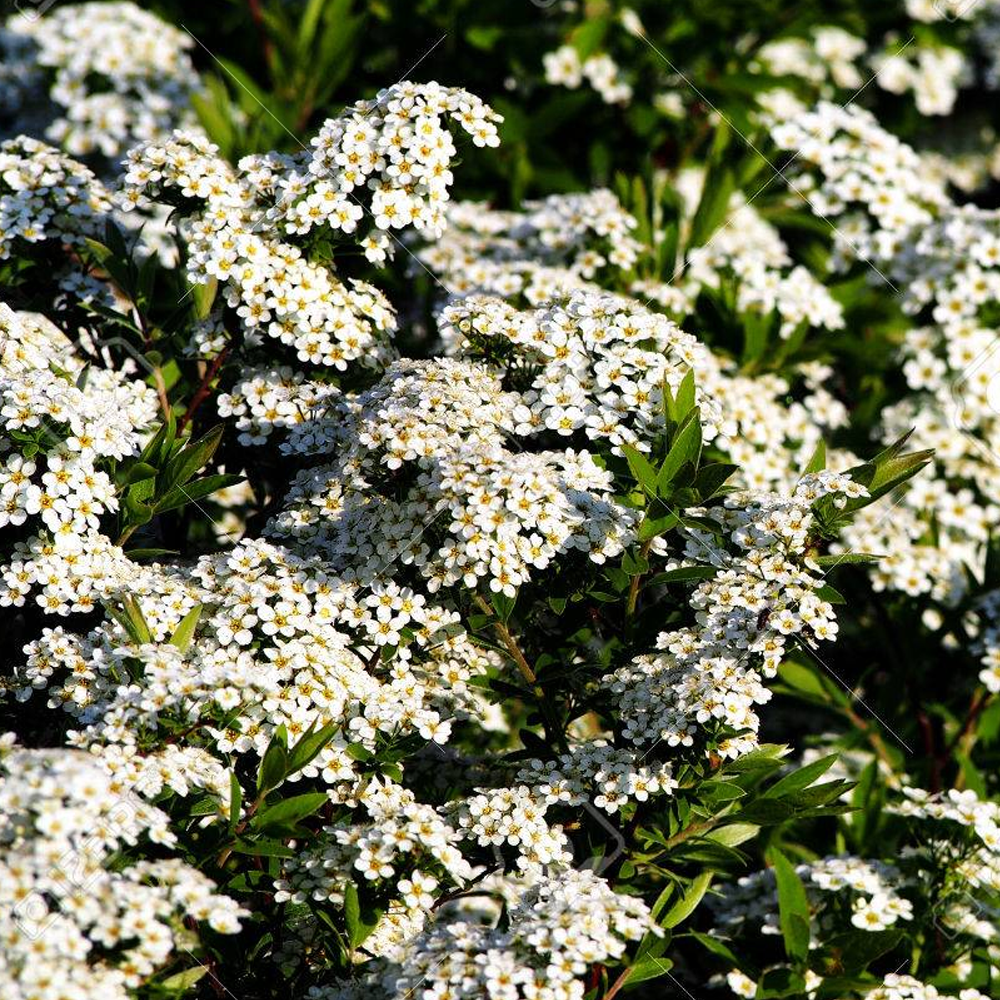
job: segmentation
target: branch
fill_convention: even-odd
[[[495,612],[479,594],[473,594],[473,600],[484,613],[495,618],[493,628],[505,646],[527,683],[535,687],[537,686],[537,679],[535,674],[517,643],[516,639],[504,623],[497,618]]]
[[[209,394],[211,384],[228,355],[231,349],[227,344],[212,361],[206,371],[185,412],[178,422],[177,427],[177,434],[179,435],[193,416],[197,409]]]

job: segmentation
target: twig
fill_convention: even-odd
[[[185,412],[177,423],[177,433],[180,434],[193,416],[197,409],[209,394],[211,384],[230,352],[230,346],[226,345],[212,361],[206,371]]]
[[[495,618],[493,625],[495,631],[505,646],[526,681],[535,688],[537,684],[537,679],[535,674],[517,643],[515,638],[507,627],[505,623],[495,616],[495,612],[479,594],[474,594],[473,599],[477,606],[486,614]]]
[[[264,57],[269,70],[272,66],[274,53],[273,44],[268,34],[262,8],[259,0],[246,0],[252,18],[259,34]]]

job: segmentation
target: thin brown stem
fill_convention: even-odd
[[[493,625],[494,630],[506,648],[527,683],[534,687],[538,684],[536,676],[520,648],[515,638],[504,622],[495,617],[495,612],[479,594],[474,594],[473,599],[477,606],[486,614],[495,618]]]
[[[262,7],[259,0],[247,0],[249,11],[258,32],[265,61],[269,69],[272,67],[274,51],[272,42],[268,34]]]
[[[177,427],[177,433],[180,434],[193,417],[197,409],[209,394],[211,390],[211,384],[230,352],[230,346],[226,345],[212,361],[206,370],[197,389],[194,394],[185,412],[178,422]]]

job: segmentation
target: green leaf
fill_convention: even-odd
[[[755,979],[758,974],[755,969],[750,968],[736,956],[732,950],[723,943],[720,939],[707,934],[691,930],[689,934],[713,954],[723,959],[732,966],[741,970]]]
[[[124,480],[118,480],[125,485],[131,485],[135,483],[155,477],[158,471],[156,467],[141,461],[137,461],[126,468],[124,475]]]
[[[135,548],[126,551],[126,555],[132,560],[137,561],[147,559],[154,559],[162,556],[171,555],[178,555],[180,551],[163,548]]]
[[[742,797],[747,794],[745,789],[734,783],[721,780],[717,778],[706,782],[701,786],[700,793],[702,800],[708,803],[713,804],[734,800]]]
[[[156,984],[159,989],[174,991],[186,990],[200,981],[209,971],[206,965],[198,965],[174,974]]]
[[[303,819],[313,814],[330,800],[325,792],[313,792],[292,796],[279,802],[257,814],[252,821],[252,827],[266,832],[275,828],[293,826]]]
[[[344,910],[348,940],[353,951],[372,933],[382,913],[373,907],[362,905],[356,884],[348,881],[344,891]]]
[[[179,624],[168,642],[182,651],[186,652],[192,642],[197,625],[204,607],[204,604],[198,604],[188,612]]]
[[[287,773],[291,775],[299,771],[314,759],[330,742],[339,730],[339,725],[330,723],[314,731],[312,726],[289,751],[287,766]]]
[[[265,752],[258,772],[257,787],[259,792],[264,792],[278,786],[285,777],[287,769],[287,730],[282,723],[275,732]]]
[[[506,623],[513,612],[516,602],[516,597],[510,597],[500,592],[491,595],[491,603],[498,618],[501,622]]]
[[[847,974],[857,974],[866,969],[869,964],[895,948],[904,938],[904,931],[897,929],[871,931],[856,929],[834,936],[824,943],[824,952],[830,954]]]
[[[243,800],[242,789],[239,780],[234,772],[230,772],[230,787],[229,820],[228,826],[230,836],[234,835],[240,820]]]
[[[736,817],[739,821],[753,823],[761,825],[777,825],[791,818],[795,811],[793,805],[782,800],[768,798],[764,797],[751,802],[742,808]]]
[[[784,966],[767,970],[758,982],[756,990],[754,994],[755,1000],[773,1000],[773,998],[793,997],[797,999],[806,995],[805,982],[802,975]]]
[[[123,606],[122,617],[117,619],[123,626],[134,641],[140,644],[152,642],[152,635],[138,604],[131,596],[125,596],[122,602]]]
[[[816,596],[827,603],[834,604],[845,604],[846,600],[842,594],[835,588],[828,584],[824,584],[816,590]]]
[[[190,293],[193,304],[193,313],[195,321],[204,321],[210,314],[217,294],[218,282],[213,276],[205,283],[194,284],[190,285]]]
[[[783,777],[764,792],[765,797],[774,798],[788,795],[810,786],[831,767],[838,759],[838,754],[834,753],[824,757],[810,764],[800,768]]]
[[[715,828],[706,834],[707,838],[728,847],[734,847],[754,837],[759,832],[760,827],[754,824],[744,823],[734,823]]]
[[[810,938],[810,913],[805,889],[791,862],[777,848],[772,848],[769,853],[769,858],[776,877],[779,907],[779,919],[786,953],[791,961],[803,964],[808,956]]]
[[[827,554],[816,557],[815,562],[821,567],[834,567],[840,565],[860,564],[871,565],[879,563],[886,556],[877,554],[865,553],[843,553],[838,555],[834,554]]]
[[[655,495],[656,491],[657,475],[656,471],[647,458],[631,445],[623,444],[622,450],[634,478],[645,491],[651,495]]]
[[[650,581],[650,585],[702,580],[711,578],[718,574],[720,568],[709,566],[686,566],[662,572],[654,575]]]
[[[783,660],[777,669],[780,679],[791,688],[801,693],[825,701],[829,701],[827,690],[821,678],[809,667],[791,660]]]
[[[761,744],[753,750],[725,764],[725,773],[742,773],[749,772],[759,769],[765,770],[776,769],[784,766],[784,758],[787,754],[788,746],[780,744]]]
[[[696,390],[694,369],[689,367],[682,380],[674,397],[674,412],[671,416],[679,425],[695,407],[696,399]]]
[[[172,489],[156,502],[152,512],[156,514],[161,514],[197,501],[218,491],[241,481],[243,477],[232,474],[214,474],[177,487]]]
[[[712,234],[724,221],[729,209],[730,200],[737,186],[735,174],[731,168],[716,162],[710,166],[706,174],[701,198],[692,220],[688,242],[688,250],[704,245]]]
[[[714,873],[710,871],[704,871],[694,878],[682,896],[668,911],[660,922],[661,926],[669,929],[674,927],[687,918],[694,910],[700,902],[711,883]]]
[[[639,553],[627,550],[623,553],[622,564],[622,570],[630,577],[632,577],[646,573],[649,569],[649,564],[648,559]]]
[[[674,964],[670,959],[663,957],[654,957],[640,960],[628,968],[625,978],[626,987],[654,979],[667,974]]]
[[[640,524],[638,535],[640,541],[647,541],[664,534],[675,527],[680,522],[677,514],[671,514],[658,518],[650,518],[648,511]]]
[[[803,470],[803,474],[817,473],[826,469],[826,447],[825,442],[821,439],[812,455]]]
[[[162,474],[162,480],[157,483],[158,494],[166,493],[175,487],[184,485],[211,460],[220,442],[225,429],[224,424],[218,424],[200,438],[180,450],[168,463]]]
[[[727,481],[737,470],[738,466],[728,463],[710,463],[702,466],[698,471],[694,483],[694,488],[698,493],[702,501],[706,501],[716,495]]]
[[[251,840],[239,838],[234,842],[233,849],[236,853],[250,856],[287,858],[294,857],[296,852],[279,840],[263,838],[255,838]]]
[[[671,447],[656,476],[655,484],[656,492],[662,496],[668,495],[670,486],[680,469],[688,462],[697,467],[700,457],[702,438],[699,410],[693,409],[673,440]]]

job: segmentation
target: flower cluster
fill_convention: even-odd
[[[609,190],[601,189],[579,194],[554,195],[540,201],[527,203],[520,212],[494,210],[480,203],[460,202],[452,204],[446,212],[448,228],[440,238],[417,251],[418,259],[435,272],[451,295],[482,293],[508,298],[522,296],[530,305],[541,305],[576,288],[594,287],[589,281],[601,272],[628,269],[635,261],[641,246],[631,233],[638,225]]]
[[[717,570],[694,590],[690,604],[698,610],[697,625],[659,634],[656,654],[643,654],[607,678],[618,702],[626,738],[638,745],[690,746],[709,737],[711,750],[723,757],[735,757],[754,749],[759,720],[752,706],[767,702],[771,696],[762,679],[774,677],[789,641],[833,640],[838,630],[832,606],[816,593],[823,579],[806,565],[805,546],[812,518],[811,504],[828,495],[842,502],[867,492],[847,476],[827,473],[803,477],[790,496],[758,494],[745,499],[729,498],[720,516],[721,539],[701,529],[692,529],[685,554],[693,562]]]
[[[370,260],[383,260],[392,246],[391,230],[409,227],[432,234],[442,229],[455,146],[443,122],[453,119],[480,145],[496,144],[496,114],[466,92],[431,84],[401,83],[325,122],[310,149],[294,156],[256,155],[242,159],[235,170],[218,156],[216,147],[195,133],[176,132],[166,140],[146,143],[130,150],[123,194],[125,207],[142,207],[158,200],[180,199],[190,216],[181,228],[189,243],[188,275],[196,285],[222,281],[228,306],[235,311],[252,344],[266,335],[295,350],[298,361],[344,369],[351,360],[374,366],[387,359],[386,335],[394,326],[394,316],[385,298],[367,282],[339,280],[323,252],[317,257],[308,239],[320,230],[331,237],[341,234],[362,246]],[[353,235],[366,217],[373,224],[362,238]]]
[[[642,802],[657,794],[669,794],[679,785],[673,776],[673,766],[669,763],[637,763],[633,750],[613,748],[606,740],[597,739],[572,745],[567,753],[560,754],[553,763],[532,758],[519,772],[518,778],[540,794],[548,805],[579,806],[592,800],[597,808],[613,814],[629,801]]]
[[[871,114],[855,106],[841,107],[822,101],[814,110],[776,123],[770,132],[777,146],[795,155],[787,175],[794,190],[819,218],[830,220],[835,229],[837,255],[842,263],[858,259],[877,262],[891,259],[902,246],[908,234],[932,221],[934,212],[947,202],[943,190],[922,176],[918,154],[880,126]],[[808,168],[816,168],[821,178],[817,181]]]
[[[110,602],[134,595],[151,636],[150,642],[135,643],[116,621],[105,622],[84,636],[51,628],[26,648],[26,664],[15,671],[13,685],[23,701],[45,689],[51,708],[61,707],[82,725],[70,740],[81,747],[135,744],[140,733],[153,733],[168,723],[201,729],[217,753],[263,753],[281,725],[294,741],[307,732],[333,723],[339,733],[295,779],[320,777],[349,799],[355,774],[350,744],[375,748],[380,742],[414,735],[436,743],[446,743],[454,717],[478,715],[469,681],[492,663],[454,629],[458,616],[391,582],[373,582],[365,587],[329,575],[316,560],[303,559],[262,541],[244,542],[222,556],[202,558],[191,571],[181,572],[153,566],[123,582],[104,599]],[[188,653],[167,642],[185,615],[208,602],[213,606]],[[122,677],[141,677],[141,683],[122,684]]]
[[[205,922],[218,933],[236,933],[246,912],[230,899],[217,893],[214,883],[197,870],[175,859],[139,862],[125,867],[111,863],[117,850],[143,840],[168,846],[174,842],[167,815],[112,779],[88,755],[72,751],[33,751],[13,747],[9,737],[2,737],[0,767],[0,985],[11,1000],[27,1000],[43,996],[95,995],[110,1000],[124,1000],[140,982],[166,963],[179,943],[176,920]]]
[[[898,870],[892,866],[847,855],[837,855],[797,865],[795,870],[805,886],[812,916],[821,932],[830,929],[821,926],[836,921],[836,899],[846,892],[850,898],[851,924],[863,930],[877,932],[895,924],[897,920],[913,920],[913,904],[896,890],[906,884]],[[766,869],[741,878],[722,888],[710,904],[720,932],[729,935],[744,932],[753,926],[755,931],[767,935],[780,935],[777,886],[773,869]]]
[[[19,243],[37,244],[51,239],[70,244],[81,244],[85,236],[95,236],[103,225],[103,218],[112,207],[109,193],[89,169],[38,140],[23,136],[0,143],[0,260],[9,259]]]
[[[663,386],[675,393],[689,367],[700,368],[705,348],[666,318],[622,297],[579,291],[563,302],[520,312],[498,299],[477,296],[460,299],[443,310],[440,325],[444,342],[453,352],[477,359],[492,360],[505,371],[504,382],[523,386],[520,405],[513,413],[518,435],[552,431],[567,438],[580,431],[590,440],[608,439],[617,452],[624,443],[646,451],[663,422]],[[716,412],[710,397],[702,397],[708,424]]]
[[[155,393],[144,383],[112,370],[85,368],[68,339],[45,318],[17,313],[0,303],[0,428],[4,432],[0,452],[0,528],[21,528],[13,559],[4,569],[0,591],[0,605],[22,605],[34,582],[43,588],[36,600],[47,610],[67,614],[71,603],[81,611],[88,590],[74,587],[71,601],[61,574],[48,575],[40,562],[54,547],[62,557],[83,556],[89,538],[97,534],[103,513],[116,510],[118,502],[113,482],[101,464],[135,453],[142,429],[152,421],[156,407]]]
[[[289,508],[274,521],[273,532],[313,551],[320,551],[334,564],[377,576],[393,564],[415,565],[432,591],[461,582],[472,588],[483,578],[491,590],[513,596],[515,589],[559,554],[577,549],[598,563],[620,552],[634,535],[637,515],[614,501],[612,477],[585,451],[514,452],[499,442],[519,433],[518,395],[503,391],[499,377],[482,365],[441,359],[427,362],[396,361],[375,387],[343,402],[336,433],[336,462],[301,472],[289,495]],[[315,430],[333,447],[328,419]]]
[[[564,86],[570,89],[577,89],[585,79],[607,104],[629,104],[633,95],[633,88],[626,80],[614,59],[608,53],[595,53],[582,60],[576,47],[572,45],[564,45],[545,55],[543,61],[546,81],[551,84]]]
[[[735,283],[738,311],[767,315],[775,310],[781,318],[780,335],[787,338],[801,325],[836,330],[844,326],[843,311],[826,287],[804,266],[793,266],[787,247],[775,228],[767,222],[748,204],[740,193],[734,193],[730,202],[726,223],[705,246],[697,247],[690,252],[684,274],[683,288],[691,301],[702,287],[716,289],[729,279]]]
[[[586,989],[579,978],[590,964],[621,956],[628,940],[637,940],[649,931],[660,932],[642,901],[612,893],[604,882],[590,872],[568,870],[549,876],[540,875],[509,914],[509,929],[503,932],[467,922],[437,922],[412,942],[398,976],[390,987],[390,996],[401,998],[423,985],[428,996],[506,1000],[545,996],[557,1000],[582,1000]]]
[[[175,127],[192,124],[191,97],[201,86],[187,51],[195,44],[190,35],[130,2],[61,4],[43,17],[31,18],[13,13],[0,33],[4,67],[0,82],[0,103],[15,111],[37,99],[39,90],[51,104],[44,136],[76,157],[96,152],[112,160],[137,142],[163,136]]]

